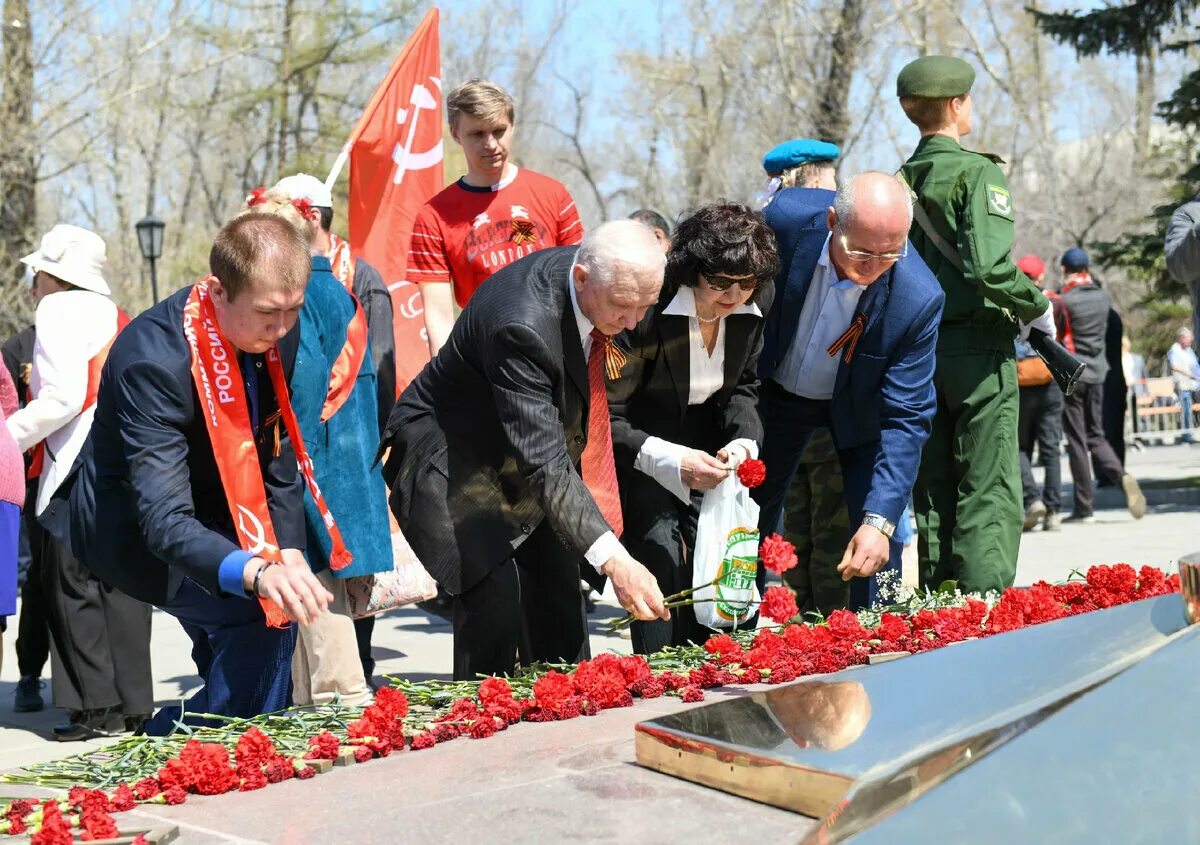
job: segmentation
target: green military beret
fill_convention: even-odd
[[[954,57],[934,55],[919,58],[909,63],[902,69],[897,78],[897,97],[947,98],[961,96],[970,91],[975,79],[975,71],[967,62]]]

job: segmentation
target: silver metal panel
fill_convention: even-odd
[[[802,681],[734,701],[686,711],[637,725],[637,762],[658,770],[820,818],[841,803],[855,780],[885,777],[943,755],[952,761],[971,748],[991,747],[1050,713],[1063,701],[1108,679],[1158,649],[1186,624],[1181,596],[1171,595],[1082,615],[889,662]]]
[[[983,845],[1034,842],[1092,845],[1099,843],[1200,843],[1200,764],[1200,742],[1193,727],[1200,695],[1200,627],[1192,627],[1143,661],[1084,695],[946,780],[937,788],[848,840],[858,845],[929,841]],[[841,819],[851,818],[855,797],[838,820],[815,842],[843,842]]]

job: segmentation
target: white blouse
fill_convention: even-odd
[[[688,405],[701,405],[721,388],[724,379],[725,349],[725,318],[719,320],[716,340],[710,354],[702,337],[700,324],[696,311],[694,288],[683,285],[662,313],[666,315],[685,316],[689,318],[689,382]],[[748,302],[729,313],[734,314],[751,314],[761,317],[761,312],[755,304]]]

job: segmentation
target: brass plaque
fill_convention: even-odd
[[[871,666],[861,666],[659,718],[636,725],[637,762],[663,772],[814,817],[837,814],[855,782],[871,777],[893,784],[897,773],[913,770],[948,772],[961,768],[962,760],[1003,744],[1056,711],[1073,698],[1103,682],[1164,646],[1186,623],[1181,596],[1171,595],[1090,613]],[[927,777],[915,794],[943,780]],[[899,792],[911,798],[913,783]]]

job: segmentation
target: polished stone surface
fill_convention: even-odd
[[[1107,842],[1129,845],[1200,842],[1200,815],[1195,806],[1200,783],[1195,726],[1196,704],[1200,699],[1200,627],[1193,626],[1155,653],[972,764],[918,800],[847,841],[860,845],[923,841],[935,830],[939,841],[994,845],[1022,842],[1048,842],[1077,845]],[[820,842],[842,841],[833,835]]]
[[[1099,684],[1161,648],[1186,624],[1180,595],[1170,595],[1090,613],[821,678],[804,680],[737,700],[689,710],[638,725],[638,759],[643,765],[820,818],[872,778],[893,779],[949,751],[978,753],[1013,734],[1014,723],[1023,729],[1049,715],[1065,700]],[[935,786],[937,781],[926,781],[912,788]]]

